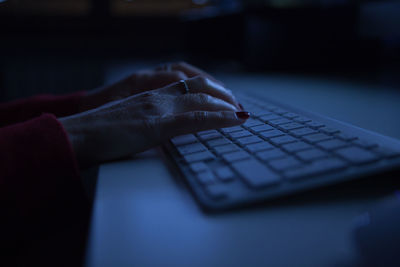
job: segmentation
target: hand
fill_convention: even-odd
[[[224,85],[222,83],[203,71],[191,65],[184,62],[178,63],[171,63],[160,66],[152,70],[146,70],[135,73],[120,81],[112,85],[104,87],[91,91],[83,98],[81,106],[81,112],[92,109],[112,101],[122,99],[135,94],[163,87],[172,83],[201,75],[221,85]]]
[[[238,125],[244,122],[249,116],[248,112],[241,111],[236,107],[234,98],[230,92],[209,79],[199,76],[185,81],[190,89],[189,93],[185,93],[181,83],[175,83],[163,88],[146,92],[112,102],[92,110],[60,119],[69,136],[80,166],[86,166],[120,158],[155,146],[177,135],[192,133],[203,130]]]

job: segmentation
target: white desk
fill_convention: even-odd
[[[328,195],[304,198],[293,199],[255,208],[214,215],[207,214],[201,211],[187,188],[167,165],[160,151],[154,150],[130,160],[103,165],[100,169],[89,241],[87,258],[89,266],[330,266],[345,264],[352,265],[356,259],[356,251],[352,237],[353,219],[376,201],[377,197],[336,197],[341,192],[329,191]],[[400,139],[400,127],[397,122],[400,111],[400,92],[395,93],[384,88],[378,90],[352,85],[286,77],[249,76],[245,77],[232,77],[228,75],[223,77],[219,76],[233,90],[261,92],[287,103],[324,114],[372,130]]]

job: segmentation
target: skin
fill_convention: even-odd
[[[223,87],[221,83],[209,75],[186,63],[174,63],[168,71],[156,69],[137,73],[113,85],[90,92],[82,101],[81,113],[59,119],[68,134],[79,164],[84,167],[121,158],[156,146],[175,136],[211,129],[238,125],[245,122],[247,116],[241,116],[239,104],[230,91]],[[190,91],[187,95],[181,83],[175,82],[183,79],[185,79]]]

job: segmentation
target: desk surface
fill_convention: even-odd
[[[324,197],[293,199],[259,207],[221,214],[207,214],[200,210],[194,199],[181,180],[166,164],[166,159],[160,150],[153,150],[125,161],[102,165],[100,169],[87,255],[88,266],[132,265],[139,266],[264,266],[323,266],[353,265],[357,258],[356,249],[351,236],[355,218],[370,207],[381,195],[358,197],[337,197],[337,191],[333,191]],[[384,88],[373,88],[351,84],[312,79],[277,76],[223,76],[218,76],[233,90],[262,93],[286,103],[316,112],[400,139],[400,127],[397,122],[400,111],[400,93]]]

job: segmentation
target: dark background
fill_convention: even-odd
[[[400,1],[292,0],[246,1],[168,0],[36,0],[0,0],[1,50],[0,73],[0,102],[40,93],[52,93],[59,94],[81,90],[88,90],[101,85],[109,65],[121,62],[151,62],[155,64],[177,60],[184,60],[201,67],[211,72],[231,72],[292,73],[310,76],[329,76],[339,79],[348,79],[362,82],[383,84],[398,89],[400,82],[400,5]]]

